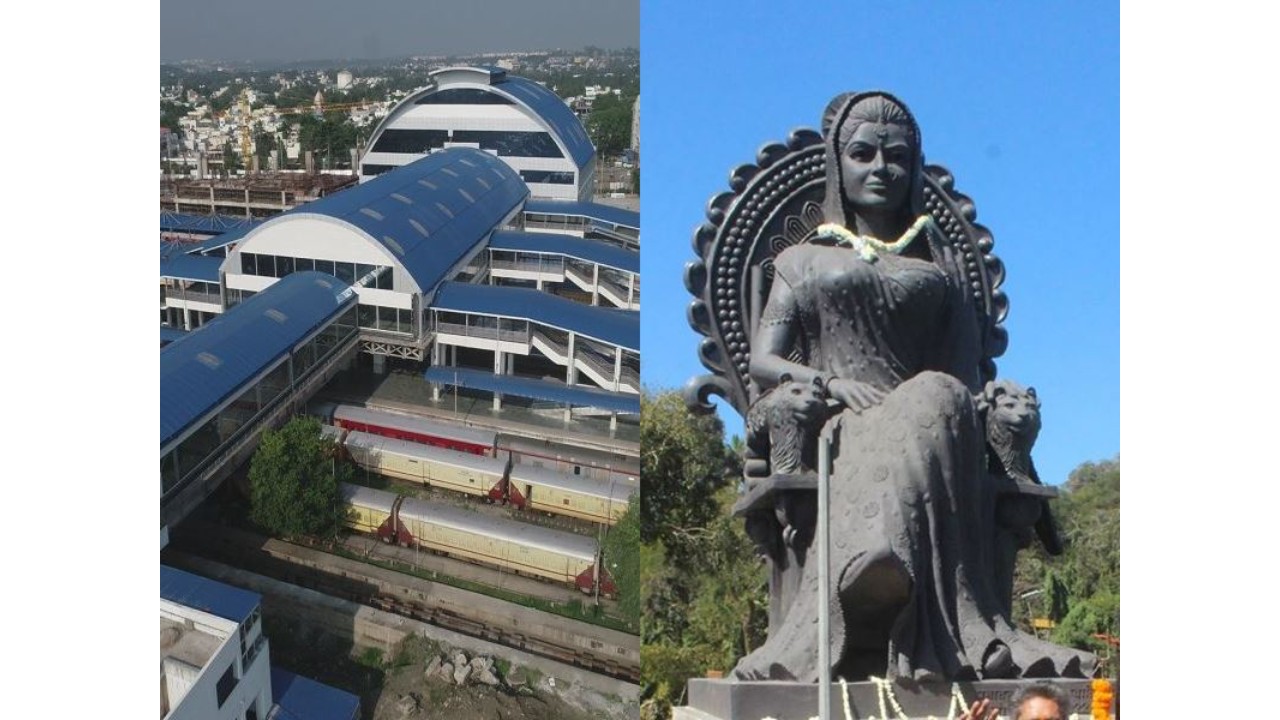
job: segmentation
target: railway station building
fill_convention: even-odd
[[[296,274],[319,273],[348,288],[355,299],[354,318],[359,350],[377,375],[393,367],[423,374],[433,385],[433,399],[450,387],[490,394],[496,410],[510,397],[595,410],[615,417],[639,412],[639,252],[622,240],[631,236],[638,246],[639,214],[589,203],[541,201],[532,212],[529,187],[510,166],[490,153],[472,148],[447,148],[361,184],[261,222],[243,223],[198,242],[161,242],[161,324],[169,338],[199,329]],[[162,231],[174,234],[211,226],[207,220],[170,215],[162,219]],[[562,232],[526,227],[531,215],[578,231]]]
[[[391,169],[408,164],[432,152],[453,147],[468,147],[490,152],[508,164],[527,185],[533,199],[589,201],[595,190],[596,152],[579,120],[569,106],[551,91],[530,80],[508,74],[498,67],[453,67],[431,73],[432,84],[408,96],[392,109],[371,135],[369,149],[359,164],[362,183]]]

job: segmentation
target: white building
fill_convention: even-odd
[[[562,99],[536,82],[513,76],[496,67],[453,67],[431,73],[434,84],[409,95],[393,109],[375,130],[361,164],[361,182],[435,151],[451,147],[471,147],[491,152],[512,167],[528,186],[534,199],[589,201],[595,190],[596,154],[583,125]]]
[[[353,74],[349,71],[344,70],[337,73],[337,78],[336,87],[340,90],[350,88],[353,82]]]
[[[273,706],[268,643],[261,630],[259,597],[255,594],[208,580],[196,575],[161,565],[160,639],[160,685],[161,717],[165,720],[265,720]]]

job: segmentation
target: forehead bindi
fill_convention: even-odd
[[[909,135],[906,128],[898,124],[873,122],[867,122],[858,126],[848,143],[848,147],[859,145],[906,150],[910,148]]]

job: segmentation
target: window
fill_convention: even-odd
[[[519,173],[522,179],[528,183],[540,183],[572,185],[574,182],[574,172],[536,170],[521,170]]]
[[[355,267],[353,263],[345,262],[335,262],[335,268],[336,272],[335,275],[339,280],[349,285],[354,283],[355,279]]]
[[[294,260],[295,268],[295,272],[300,272],[311,271],[315,269],[315,260],[308,258],[298,258]]]
[[[361,169],[362,174],[370,177],[379,175],[399,167],[398,165],[378,164],[369,164],[362,164]]]
[[[448,130],[389,129],[384,131],[370,152],[405,153],[424,154],[436,149],[441,149],[448,140]],[[366,174],[370,174],[367,169],[375,166],[365,165]]]
[[[315,262],[315,270],[331,275],[335,275],[335,265],[334,261],[328,260],[321,260],[317,259]]]
[[[429,94],[415,102],[416,105],[445,104],[469,104],[473,105],[484,104],[514,104],[511,100],[495,93],[479,89],[469,88],[452,88],[442,90]]]
[[[391,267],[381,267],[374,286],[378,289],[384,289],[389,290],[393,289],[393,275]]]
[[[237,684],[238,680],[235,675],[235,664],[232,662],[217,682],[216,689],[218,707],[221,708],[234,690]]]
[[[372,328],[376,327],[376,306],[361,304],[358,307],[359,311],[358,318],[358,326],[366,328]]]
[[[241,253],[241,259],[242,273],[249,275],[257,275],[258,273],[256,255],[251,253]]]
[[[454,130],[452,139],[453,143],[469,143],[478,144],[481,149],[494,151],[501,156],[560,158],[565,157],[550,135],[546,132],[530,131],[504,131]]]
[[[282,278],[294,272],[294,265],[293,258],[281,256],[276,258],[276,264],[277,276]]]

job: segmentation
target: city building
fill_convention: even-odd
[[[260,595],[161,564],[160,639],[160,716],[164,720],[355,720],[359,717],[359,697],[271,666],[268,640],[262,631]]]
[[[596,153],[582,124],[569,106],[551,91],[528,79],[512,76],[500,67],[453,67],[431,73],[433,84],[406,97],[384,118],[371,137],[368,151],[361,160],[361,182],[430,153],[453,147],[469,147],[487,151],[505,161],[527,185],[534,199],[590,200],[595,191]]]

